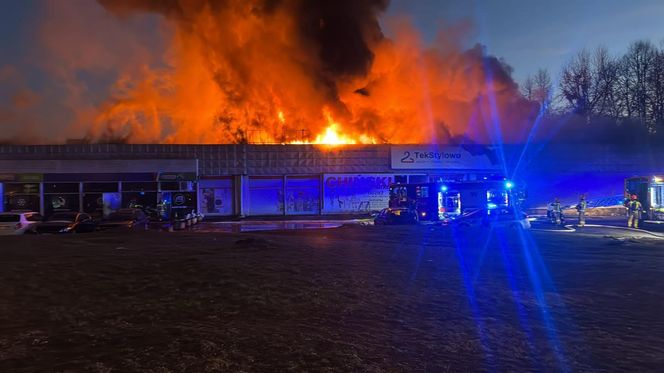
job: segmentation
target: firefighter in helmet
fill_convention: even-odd
[[[551,220],[555,220],[555,225],[560,225],[562,221],[562,209],[559,198],[555,198],[554,202],[552,205],[552,215],[553,219]]]
[[[639,220],[641,216],[641,211],[644,209],[641,203],[638,199],[637,195],[631,194],[631,199],[628,204],[627,208],[628,214],[628,227],[638,228]]]
[[[580,195],[580,200],[576,207],[577,210],[579,215],[578,218],[578,225],[581,227],[585,226],[585,215],[587,204],[585,195]]]

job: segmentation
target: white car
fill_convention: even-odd
[[[4,213],[0,213],[0,235],[19,235],[27,233],[35,233],[36,231],[37,224],[43,220],[42,216],[36,212],[6,212]]]

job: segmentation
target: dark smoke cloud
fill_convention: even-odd
[[[299,51],[309,51],[317,57],[317,61],[302,61],[303,68],[337,110],[344,111],[343,105],[339,102],[338,82],[356,76],[363,76],[368,73],[374,58],[370,46],[380,41],[383,37],[378,20],[379,15],[387,8],[390,0],[318,0],[250,0],[245,3],[227,0],[98,0],[101,5],[109,11],[121,17],[125,17],[137,12],[157,13],[175,21],[196,35],[196,15],[205,10],[220,14],[229,7],[238,7],[238,3],[249,8],[252,16],[268,17],[279,9],[286,9],[293,17],[298,31]],[[246,88],[235,85],[235,79],[229,79],[225,72],[214,71],[215,81],[231,102],[240,105],[247,96]],[[249,81],[250,71],[257,66],[247,66],[243,58],[238,58],[237,53],[243,53],[239,50],[231,53],[223,53],[227,63],[233,66],[234,73],[241,77],[241,81]],[[219,23],[233,24],[233,19],[218,19]],[[229,28],[221,26],[219,32],[232,32]],[[199,35],[204,41],[207,35]],[[215,61],[211,61],[210,66],[215,66]],[[210,59],[215,59],[218,55],[213,55]]]
[[[512,77],[512,67],[503,60],[491,55],[487,54],[487,47],[477,43],[475,46],[467,50],[464,54],[466,58],[472,61],[476,61],[485,69],[487,76],[487,81],[491,81],[502,85],[503,89],[513,90],[516,91],[518,86]],[[522,98],[518,95],[515,95],[516,98]]]
[[[322,70],[314,73],[321,80],[321,85],[333,89],[335,80],[349,76],[365,75],[370,67],[374,57],[370,47],[384,38],[378,20],[379,15],[388,8],[389,0],[255,0],[246,2],[251,5],[251,14],[268,16],[277,9],[282,7],[291,10],[300,33],[301,47],[317,52]],[[189,16],[203,9],[221,10],[231,5],[232,1],[216,0],[98,0],[101,5],[111,12],[120,16],[128,16],[135,12],[156,12],[185,24],[189,23]]]
[[[351,0],[337,1],[331,0],[329,1],[302,1],[299,7],[300,28],[303,36],[312,46],[318,50],[320,59],[324,62],[326,70],[334,75],[365,75],[369,68],[374,57],[369,44],[378,42],[383,37],[377,17],[387,8],[389,2],[385,0],[373,0],[361,1]]]

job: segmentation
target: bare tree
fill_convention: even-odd
[[[534,81],[531,75],[528,75],[524,81],[521,87],[521,92],[524,98],[528,100],[528,101],[532,101],[534,100],[533,96],[534,88]]]
[[[598,47],[591,54],[586,50],[581,50],[563,67],[559,84],[560,93],[558,97],[563,101],[566,109],[584,116],[590,121],[592,117],[610,117],[620,121],[627,119],[638,121],[650,132],[664,132],[664,41],[659,49],[648,41],[639,40],[632,43],[626,53],[619,58],[611,56],[605,47]],[[536,75],[532,80],[532,101],[538,101],[538,80]]]
[[[614,92],[614,108],[616,112],[615,118],[631,118],[633,117],[632,113],[634,106],[632,102],[632,80],[629,76],[628,72],[629,68],[626,58],[624,56],[618,60],[617,67],[617,80]]]
[[[653,64],[647,79],[648,91],[648,104],[650,108],[651,118],[651,122],[654,127],[650,129],[655,131],[659,128],[663,129],[664,123],[664,50],[660,49],[656,50]]]
[[[592,79],[591,90],[592,114],[603,117],[608,116],[616,118],[620,115],[617,110],[616,88],[618,81],[619,64],[617,60],[610,56],[607,48],[600,46],[593,53],[591,63],[591,81]]]
[[[649,82],[653,73],[657,52],[653,44],[648,41],[636,41],[630,45],[628,51],[623,58],[623,83],[627,89],[628,101],[630,108],[627,110],[631,117],[635,117],[643,124],[651,128],[652,124],[650,117],[649,103],[650,99],[649,94]]]
[[[550,76],[547,69],[539,69],[534,77],[534,81],[533,100],[539,103],[541,109],[544,113],[548,112],[549,105],[551,101],[552,89],[552,85]]]
[[[579,114],[586,116],[589,122],[592,115],[603,117],[609,116],[618,118],[621,111],[618,104],[622,96],[618,90],[620,65],[616,59],[611,57],[606,47],[598,47],[591,54],[586,50],[580,51],[568,64],[563,67],[560,84],[561,95],[566,102],[568,108]]]
[[[589,117],[592,111],[590,94],[592,81],[590,61],[590,55],[585,49],[578,52],[563,68],[559,85],[561,95],[566,102],[568,108],[576,113]]]

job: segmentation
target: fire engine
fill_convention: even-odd
[[[509,180],[502,179],[496,180],[461,181],[408,184],[394,184],[390,186],[390,194],[389,207],[394,208],[401,208],[405,207],[415,209],[420,221],[439,221],[457,216],[469,211],[480,209],[492,209],[504,206],[511,206],[520,204],[525,198],[525,190],[521,188],[516,188],[515,183]]]
[[[664,175],[650,176],[632,177],[625,179],[625,189],[626,197],[633,195],[637,195],[638,199],[641,203],[643,207],[643,217],[645,220],[660,221],[664,221]]]

